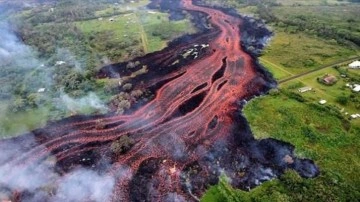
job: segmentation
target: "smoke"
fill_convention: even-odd
[[[41,62],[37,59],[34,51],[28,46],[24,44],[19,39],[11,29],[11,26],[6,22],[0,22],[0,68],[7,66],[14,66],[22,68],[32,68],[40,66]]]
[[[72,171],[63,176],[62,176],[54,169],[56,158],[52,156],[50,156],[40,163],[33,163],[29,165],[15,165],[8,160],[14,159],[20,155],[24,154],[27,149],[36,146],[41,148],[42,146],[36,145],[33,135],[29,134],[23,140],[21,143],[14,141],[3,142],[0,146],[0,201],[5,200],[11,200],[12,190],[28,193],[22,197],[22,201],[93,201],[97,202],[108,201],[107,199],[111,196],[115,183],[115,177],[127,176],[129,175],[128,169],[119,169],[116,176],[112,176],[105,174],[100,174],[92,170],[84,168],[80,168]]]
[[[168,193],[165,197],[164,201],[167,202],[183,202],[187,201],[184,197],[176,193]]]
[[[66,108],[68,110],[72,112],[83,112],[89,110],[97,110],[103,112],[107,112],[108,108],[95,93],[91,92],[88,95],[80,98],[72,98],[68,95],[63,93],[60,97],[60,99],[62,103]]]
[[[60,184],[54,201],[84,201],[86,200],[99,202],[106,201],[112,193],[115,182],[113,178],[108,176],[103,176],[93,171],[81,169],[71,173],[64,178]]]

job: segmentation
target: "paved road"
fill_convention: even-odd
[[[293,76],[280,80],[277,82],[280,84],[293,80],[298,78],[312,73],[332,66],[339,65],[346,62],[350,62],[352,61],[360,58],[360,56],[355,56],[357,57],[354,57],[335,62],[331,64],[324,65],[316,69],[309,71]]]

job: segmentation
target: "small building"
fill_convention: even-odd
[[[312,88],[310,87],[302,87],[304,88],[300,88],[297,90],[301,93],[304,93],[312,90]]]
[[[355,61],[353,62],[348,65],[350,67],[348,68],[355,69],[360,69],[360,61]]]
[[[353,119],[355,119],[360,118],[360,114],[352,114],[350,117]]]
[[[322,78],[322,82],[327,85],[332,85],[336,83],[337,82],[337,78],[335,76],[328,74],[326,75]]]
[[[360,85],[359,84],[355,84],[353,89],[351,89],[355,92],[360,92]]]
[[[56,61],[56,64],[55,65],[57,66],[62,65],[67,63],[64,61]]]
[[[325,100],[321,100],[318,102],[322,105],[326,104],[328,102]]]
[[[37,92],[40,93],[44,93],[46,89],[44,88],[39,88]]]

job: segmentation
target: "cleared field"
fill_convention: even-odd
[[[349,58],[359,53],[352,49],[342,46],[341,46],[334,41],[330,41],[313,36],[301,33],[292,34],[285,32],[280,28],[275,28],[275,35],[264,52],[262,58],[267,61],[293,74],[297,74],[317,68],[322,65]],[[274,77],[284,79],[282,78],[287,75],[282,75],[277,71]],[[268,68],[274,69],[271,64]]]
[[[92,20],[75,22],[75,23],[84,33],[89,35],[94,33],[101,32],[113,32],[113,42],[121,42],[129,40],[129,38],[139,40],[143,49],[146,53],[156,51],[161,49],[165,47],[168,40],[164,40],[159,36],[154,36],[153,31],[154,27],[158,27],[161,25],[166,25],[171,26],[171,30],[176,34],[171,38],[187,33],[195,33],[195,28],[191,24],[189,20],[174,21],[169,21],[168,17],[169,15],[165,13],[156,12],[140,11],[135,12],[126,14]]]
[[[265,67],[266,67],[268,71],[270,71],[273,75],[275,79],[279,80],[284,79],[295,75],[284,68],[271,62],[270,62],[262,57],[260,59],[260,63]]]

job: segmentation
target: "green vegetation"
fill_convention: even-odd
[[[134,144],[135,143],[133,139],[131,139],[128,135],[124,135],[122,136],[111,144],[110,148],[114,155],[117,156],[122,154],[129,150]]]

